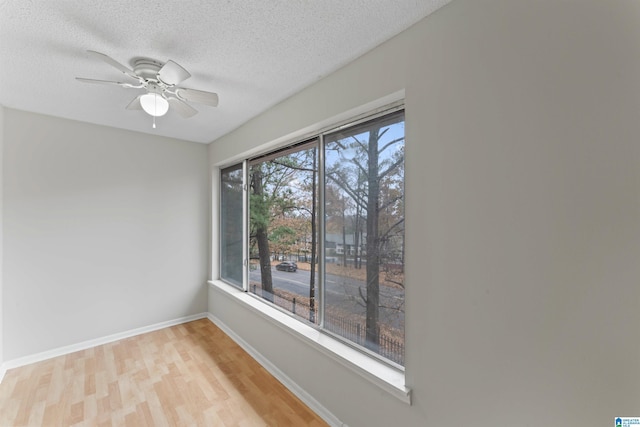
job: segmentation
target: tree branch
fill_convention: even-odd
[[[368,173],[366,169],[354,158],[350,159],[350,161],[360,169],[365,175]]]
[[[404,162],[404,156],[402,156],[387,169],[383,172],[379,174],[378,179],[379,182],[387,175],[397,168],[398,166]]]
[[[363,295],[362,291],[362,287],[358,287],[358,292],[360,297],[366,306],[367,301],[366,297]]]
[[[402,282],[397,281],[390,279],[387,277],[385,277],[385,281],[388,282],[395,284],[403,288],[404,290],[404,283]]]
[[[378,207],[378,212],[380,212],[392,205],[399,200],[400,200],[405,196],[396,196],[388,202],[383,205]]]
[[[359,140],[354,136],[350,137],[365,151],[367,151],[367,147]]]
[[[314,169],[291,165],[279,162],[280,161],[273,159],[275,160],[271,160],[271,164],[272,163],[285,167],[289,169],[292,169],[300,171],[311,172],[316,172],[316,170]]]
[[[386,238],[393,230],[395,228],[404,223],[405,218],[401,218],[388,229],[381,235],[379,237],[381,240]]]
[[[378,152],[379,154],[381,153],[390,146],[394,144],[404,140],[404,137],[402,137],[391,141],[384,145]]]
[[[328,173],[327,176],[330,179],[344,191],[353,199],[355,203],[364,209],[366,209],[366,204],[362,197],[361,197],[344,182],[343,183],[342,177],[338,177],[341,179],[337,179],[334,175],[334,173]]]
[[[401,304],[397,307],[386,306],[381,304],[380,306],[378,307],[386,309],[401,312],[402,310],[402,306],[405,304]]]

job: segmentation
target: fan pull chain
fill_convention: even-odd
[[[155,130],[156,126],[156,118],[157,117],[153,116],[153,124],[152,126]]]

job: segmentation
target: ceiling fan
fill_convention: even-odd
[[[177,85],[189,78],[191,74],[176,62],[169,60],[165,63],[153,59],[141,57],[135,58],[131,61],[133,70],[126,67],[107,55],[96,51],[88,50],[89,55],[99,59],[112,66],[137,82],[132,83],[92,79],[76,77],[78,81],[89,83],[116,85],[127,88],[144,89],[145,93],[136,96],[125,108],[131,110],[143,110],[154,118],[153,126],[155,129],[155,117],[162,116],[167,113],[169,106],[185,119],[191,117],[199,112],[186,102],[193,102],[216,107],[218,103],[218,94],[200,90],[184,88]]]

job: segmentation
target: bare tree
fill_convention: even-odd
[[[327,168],[327,177],[346,194],[360,211],[365,215],[366,229],[366,293],[360,292],[366,307],[366,345],[375,350],[379,343],[380,295],[380,272],[383,261],[382,257],[388,252],[389,237],[400,229],[404,221],[404,209],[393,209],[399,204],[403,204],[403,190],[394,195],[388,195],[391,185],[385,185],[391,175],[403,172],[404,156],[404,136],[385,138],[391,124],[400,122],[404,119],[395,117],[395,121],[373,121],[366,127],[346,135],[338,135],[331,145],[340,157],[340,161],[336,162]],[[387,226],[382,229],[381,214],[386,217],[395,216],[394,222],[385,221]],[[392,155],[384,152],[392,147],[396,148]]]

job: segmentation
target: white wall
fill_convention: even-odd
[[[4,272],[4,361],[207,311],[206,292],[209,194],[207,149],[205,145],[147,135],[5,109],[4,136]]]
[[[406,406],[321,354],[316,353],[216,290],[209,291],[209,310],[349,426],[517,425],[521,426],[612,425],[613,416],[640,415],[640,100],[640,2],[629,0],[483,0],[456,0],[404,33],[209,146],[212,166],[270,141],[402,89],[406,89],[406,219],[407,223],[406,274],[406,379],[413,392],[413,406]]]
[[[4,361],[3,350],[4,325],[3,320],[4,316],[3,301],[3,234],[2,230],[3,212],[3,163],[2,158],[4,150],[4,107],[0,105],[0,382],[3,375],[2,366]]]

